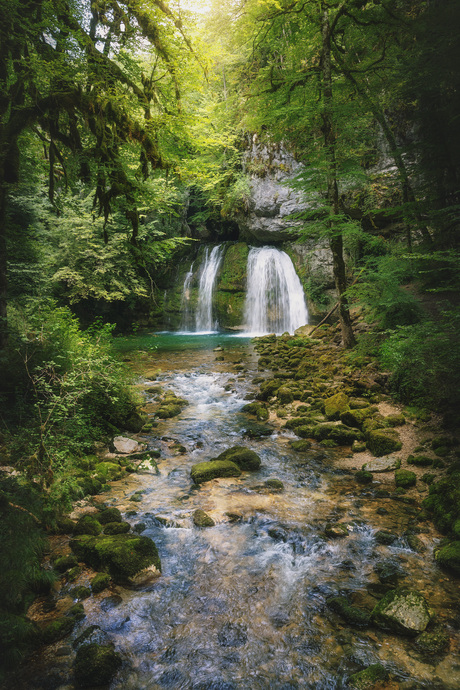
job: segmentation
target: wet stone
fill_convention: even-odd
[[[400,588],[387,593],[374,609],[371,615],[373,621],[378,627],[403,634],[411,635],[415,635],[424,631],[429,623],[431,616],[428,606],[423,596],[415,590],[404,589]]]
[[[387,456],[376,458],[366,463],[362,467],[363,471],[378,473],[383,472],[393,471],[400,468],[401,463],[400,459],[392,455],[387,455]]]
[[[106,597],[102,600],[100,605],[102,610],[106,612],[115,608],[121,604],[123,600],[121,596],[117,595],[113,595]]]
[[[221,647],[237,647],[244,646],[248,639],[246,626],[243,624],[227,622],[218,633],[218,640]]]

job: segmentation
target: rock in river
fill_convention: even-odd
[[[427,603],[423,596],[418,591],[402,588],[398,588],[387,593],[375,607],[372,612],[371,616],[372,620],[378,627],[398,633],[414,636],[424,631],[429,623],[431,616]]]

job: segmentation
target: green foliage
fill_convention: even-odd
[[[381,363],[391,371],[390,384],[394,392],[402,401],[415,403],[443,411],[449,420],[453,422],[460,403],[460,344],[458,336],[460,324],[460,311],[452,309],[443,313],[437,321],[428,320],[421,323],[397,328],[390,332],[389,336],[381,346]]]

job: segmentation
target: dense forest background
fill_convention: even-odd
[[[28,594],[50,586],[38,569],[40,524],[53,525],[59,511],[88,489],[77,476],[81,457],[118,428],[138,429],[142,424],[126,370],[111,354],[112,322],[131,329],[143,314],[151,314],[178,261],[193,253],[197,243],[239,239],[234,217],[248,210],[251,176],[267,174],[265,161],[244,158],[253,137],[269,148],[283,146],[303,167],[291,184],[312,203],[293,219],[293,239],[327,241],[332,257],[343,345],[354,350],[356,363],[372,355],[391,373],[392,392],[404,402],[441,412],[448,426],[458,421],[460,347],[458,337],[460,154],[460,7],[456,0],[214,0],[202,4],[155,0],[0,0],[0,384],[2,465],[16,465],[32,483],[20,483],[9,476],[1,480],[2,535],[12,560],[2,572],[17,570],[18,577],[1,583],[0,605],[13,640],[11,664],[28,644],[28,627],[21,617]],[[371,326],[356,336],[349,308]],[[16,527],[23,519],[30,532],[18,540]],[[27,511],[14,510],[19,491]],[[312,300],[319,286],[309,285]]]

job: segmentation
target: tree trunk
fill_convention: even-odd
[[[331,31],[329,13],[326,4],[321,3],[321,25],[322,47],[321,68],[323,95],[322,124],[327,170],[327,195],[329,207],[328,229],[330,246],[333,258],[333,269],[339,304],[339,316],[343,347],[350,348],[356,344],[351,322],[347,299],[345,293],[347,286],[345,263],[343,256],[343,242],[341,233],[336,229],[335,225],[339,210],[339,198],[337,176],[336,147],[336,137],[334,127],[331,58]]]

